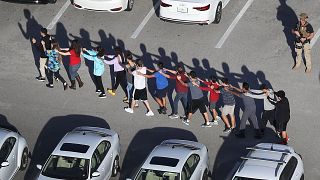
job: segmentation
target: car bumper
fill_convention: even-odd
[[[167,21],[175,22],[179,23],[192,24],[207,24],[211,23],[210,16],[210,14],[209,13],[205,13],[193,14],[183,13],[175,12],[167,10],[163,10],[161,7],[160,12],[160,16],[159,14],[160,19]]]
[[[2,0],[2,1],[15,3],[30,4],[47,4],[50,2],[47,0]]]
[[[100,2],[102,1],[96,2],[98,1],[79,0],[75,0],[71,2],[73,6],[78,9],[82,9],[92,11],[101,11],[116,12],[120,12],[125,10],[127,5],[126,1],[120,0],[114,0],[106,1]]]

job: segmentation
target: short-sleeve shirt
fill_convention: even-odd
[[[138,71],[143,74],[146,74],[146,67],[142,67],[141,69],[136,69],[136,70],[132,72],[132,74],[134,77],[134,88],[137,89],[142,89],[146,88],[146,78],[144,76],[140,75],[137,74]]]
[[[53,72],[57,72],[60,68],[60,64],[58,60],[59,55],[57,51],[55,50],[48,50],[44,53],[47,55],[48,59],[48,69],[52,71]]]
[[[176,83],[176,88],[175,86],[176,92],[181,92],[186,93],[188,92],[188,88],[181,83],[177,78],[177,76],[180,76],[181,77],[181,81],[186,82],[187,82],[188,78],[184,75],[186,74],[176,74],[178,75],[170,76],[171,79],[175,79]]]
[[[314,31],[314,30],[311,24],[309,23],[305,26],[306,28],[306,32],[309,33],[313,33]],[[299,31],[299,27],[300,25],[299,24],[301,23],[297,23],[295,29],[297,31]]]
[[[192,100],[193,99],[199,99],[203,98],[204,95],[203,94],[202,90],[197,86],[196,86],[192,84],[194,83],[191,82],[187,83],[190,90]],[[198,81],[195,83],[200,84],[200,82]]]
[[[153,74],[156,79],[156,83],[157,89],[161,90],[162,89],[166,88],[168,85],[168,81],[166,77],[162,75],[158,70],[157,72],[156,72]]]
[[[222,85],[220,88],[220,93],[221,93],[224,105],[235,105],[235,100],[233,94],[227,91],[223,88],[223,87]]]
[[[75,50],[72,49],[69,51],[70,55],[70,60],[69,65],[74,66],[74,65],[78,65],[81,61],[80,56],[77,55],[75,51]]]
[[[252,110],[256,108],[255,102],[253,98],[245,95],[242,93],[241,92],[240,97],[243,101],[244,106],[246,110],[250,110],[248,109]]]

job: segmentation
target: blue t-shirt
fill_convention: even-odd
[[[161,90],[162,89],[166,88],[168,85],[168,81],[166,77],[164,76],[159,72],[156,72],[153,74],[156,79],[156,83],[157,89]]]

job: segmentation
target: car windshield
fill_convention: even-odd
[[[262,179],[251,178],[243,177],[236,177],[232,180],[264,180]]]
[[[169,172],[156,170],[144,169],[142,168],[139,172],[135,180],[179,180],[179,178],[180,174],[175,172]]]
[[[42,175],[53,178],[63,179],[72,180],[79,180],[86,179],[88,178],[89,160],[87,159],[78,158],[74,157],[67,157],[63,156],[51,155],[44,168],[43,169]]]

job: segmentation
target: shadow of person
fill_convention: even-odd
[[[227,179],[232,178],[232,170],[237,170],[234,168],[240,160],[240,156],[245,156],[248,152],[247,147],[252,147],[260,143],[274,143],[278,142],[275,132],[271,128],[266,128],[266,135],[261,139],[254,139],[254,133],[253,128],[249,128],[247,127],[246,134],[246,138],[242,139],[237,138],[232,133],[227,136],[219,136],[224,140],[218,151],[215,158],[213,167],[212,172],[212,179],[217,180],[223,180]]]
[[[39,171],[36,167],[37,163],[38,164],[44,165],[45,162],[54,149],[66,133],[70,132],[72,130],[77,127],[84,126],[88,126],[105,128],[110,129],[109,124],[105,120],[98,117],[91,116],[87,115],[80,115],[74,114],[76,115],[59,116],[51,118],[45,125],[41,131],[38,137],[33,150],[30,164],[26,172],[24,179],[29,180],[35,179],[39,173]]]
[[[0,127],[3,128],[16,132],[18,132],[18,129],[13,125],[9,123],[6,116],[1,114],[0,115]]]
[[[268,88],[273,89],[272,84],[266,79],[265,74],[263,71],[260,70],[256,72],[257,77],[259,80],[261,84],[266,84]]]
[[[37,47],[33,45],[32,44],[31,39],[33,38],[37,38],[38,41],[40,38],[40,30],[42,27],[35,18],[36,17],[32,16],[30,10],[26,9],[24,9],[24,15],[27,21],[26,24],[26,29],[24,30],[21,23],[19,22],[18,21],[18,26],[24,38],[30,41],[31,48],[35,65],[40,76],[41,74],[39,69],[40,63],[40,54]]]
[[[169,139],[177,139],[188,140],[197,142],[198,141],[196,137],[192,132],[182,129],[167,127],[156,127],[151,129],[142,129],[134,136],[127,149],[127,151],[124,157],[120,174],[120,180],[124,180],[128,177],[132,176],[139,167],[147,157],[154,147],[158,145],[163,141]]]
[[[283,32],[286,38],[288,46],[290,47],[291,51],[292,58],[295,60],[296,55],[295,51],[294,40],[295,42],[295,37],[292,33],[292,28],[293,30],[294,26],[298,21],[297,15],[296,14],[292,8],[287,4],[287,0],[279,0],[280,4],[277,8],[277,13],[276,18],[280,21],[282,22],[282,26],[284,27]]]

